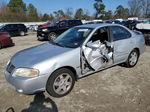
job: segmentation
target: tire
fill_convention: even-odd
[[[135,49],[129,54],[129,55],[127,60],[125,64],[126,64],[126,67],[130,68],[135,66],[136,65],[138,61],[139,55],[138,51]]]
[[[20,36],[25,36],[25,32],[24,31],[20,31]]]
[[[62,97],[70,93],[70,92],[73,88],[75,83],[75,80],[74,73],[70,70],[66,68],[62,68],[62,69],[57,70],[53,73],[52,74],[49,78],[46,85],[46,89],[49,94],[50,95],[54,97]]]
[[[55,40],[57,36],[58,35],[54,32],[52,32],[48,34],[48,40],[51,41]]]

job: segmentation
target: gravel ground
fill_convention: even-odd
[[[146,52],[141,56],[137,65],[133,68],[125,68],[120,66],[116,66],[98,73],[92,75],[81,79],[75,84],[74,88],[70,94],[62,98],[54,98],[50,96],[46,93],[34,95],[24,95],[16,92],[8,88],[7,83],[4,77],[3,73],[3,69],[8,60],[17,52],[23,49],[43,43],[36,40],[36,34],[30,34],[23,37],[13,37],[13,40],[16,46],[4,48],[0,50],[0,112],[6,112],[7,108],[12,107],[14,108],[15,112],[150,112],[150,46],[146,46]]]

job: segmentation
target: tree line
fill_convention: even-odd
[[[93,0],[93,4],[90,6],[93,7],[95,9],[95,13],[92,16],[90,15],[88,10],[84,10],[81,8],[78,9],[74,12],[72,8],[68,8],[65,10],[59,9],[61,10],[54,11],[53,13],[47,14],[49,13],[42,14],[38,12],[36,7],[31,3],[27,5],[26,4],[23,0],[11,0],[7,3],[6,3],[3,1],[0,2],[0,22],[27,22],[46,21],[51,21],[63,19],[80,19],[84,20],[101,19],[106,20],[110,19],[114,19],[119,18],[126,19],[129,17],[136,17],[149,18],[150,16],[150,0],[128,0],[128,8],[126,8],[121,5],[117,6],[114,12],[110,10],[106,11],[106,7],[102,0]]]

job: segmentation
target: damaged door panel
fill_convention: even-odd
[[[110,43],[108,42],[102,43],[98,40],[99,41],[96,41],[92,43],[93,42],[88,42],[87,46],[84,46],[83,48],[83,52],[82,59],[85,59],[83,60],[85,61],[82,60],[82,66],[84,66],[83,69],[84,73],[89,71],[92,70],[96,71],[109,65],[113,64],[113,50],[111,50],[111,46],[107,45]],[[88,64],[91,68],[90,68],[86,65]],[[86,62],[85,60],[86,58]]]
[[[86,73],[93,70],[93,71],[97,71],[110,65],[113,64],[113,47],[110,37],[110,33],[109,33],[110,31],[108,27],[102,27],[104,28],[97,29],[93,34],[85,46],[82,47],[82,72],[85,73]]]

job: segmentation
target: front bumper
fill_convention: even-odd
[[[43,39],[43,40],[48,38],[48,34],[50,34],[48,32],[38,31],[37,32],[37,37]]]
[[[46,84],[49,76],[48,74],[43,75],[36,77],[31,78],[27,78],[12,76],[13,75],[9,73],[5,70],[4,72],[6,80],[7,80],[8,84],[9,87],[14,90],[20,93],[27,94],[33,94],[38,92],[45,91]]]

